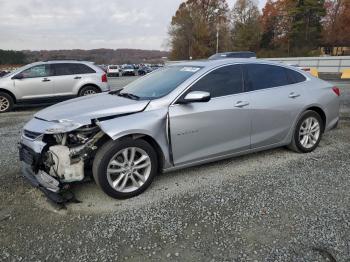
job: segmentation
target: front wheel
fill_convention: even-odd
[[[145,141],[140,139],[136,140],[129,138],[117,141],[109,141],[99,150],[95,157],[93,164],[93,174],[95,181],[106,194],[114,198],[119,199],[131,198],[140,194],[148,188],[157,172],[157,166],[158,166],[156,154],[151,145]]]
[[[307,153],[312,151],[318,146],[321,139],[324,126],[324,124],[319,114],[314,111],[308,110],[303,113],[300,118],[296,126],[292,140],[291,145],[290,143],[289,148],[297,152],[303,153]]]

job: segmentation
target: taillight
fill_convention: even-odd
[[[104,74],[102,76],[102,80],[101,78],[102,82],[107,82],[107,76],[108,75]]]
[[[332,89],[337,96],[340,96],[340,89],[337,87],[332,87]]]

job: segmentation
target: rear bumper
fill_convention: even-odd
[[[122,75],[126,76],[128,75],[131,76],[135,76],[136,73],[133,71],[126,71],[122,73],[124,74]]]
[[[110,77],[119,77],[120,75],[120,73],[118,72],[115,72],[111,73],[107,73],[107,76]]]

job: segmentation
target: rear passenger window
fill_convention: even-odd
[[[245,87],[247,91],[251,91],[263,89],[280,86],[286,85],[290,84],[286,71],[284,67],[277,66],[264,64],[248,64],[244,65]]]
[[[95,70],[94,70],[88,66],[83,64],[71,64],[72,72],[73,70],[74,74],[85,74],[96,73]]]
[[[306,80],[306,77],[301,74],[298,72],[293,70],[287,69],[286,70],[290,83],[292,84],[302,82]]]
[[[243,92],[242,70],[240,65],[232,65],[228,66],[222,67],[211,72],[202,78],[191,87],[189,91],[205,91],[210,93],[212,97],[217,97],[235,94]]]
[[[68,65],[70,64],[63,63],[61,64],[52,64],[52,66],[54,70],[56,76],[67,75],[71,75],[72,73],[69,66]]]
[[[57,76],[64,75],[71,75],[82,74],[97,73],[93,69],[83,64],[71,63],[58,63],[52,65],[55,71],[55,75]]]

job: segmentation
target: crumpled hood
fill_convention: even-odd
[[[101,93],[103,94],[91,95],[69,100],[49,107],[36,113],[34,117],[49,121],[69,120],[75,123],[83,125],[90,124],[92,119],[131,113],[139,112],[144,110],[148,104],[149,100],[138,101],[129,99],[106,93]]]

